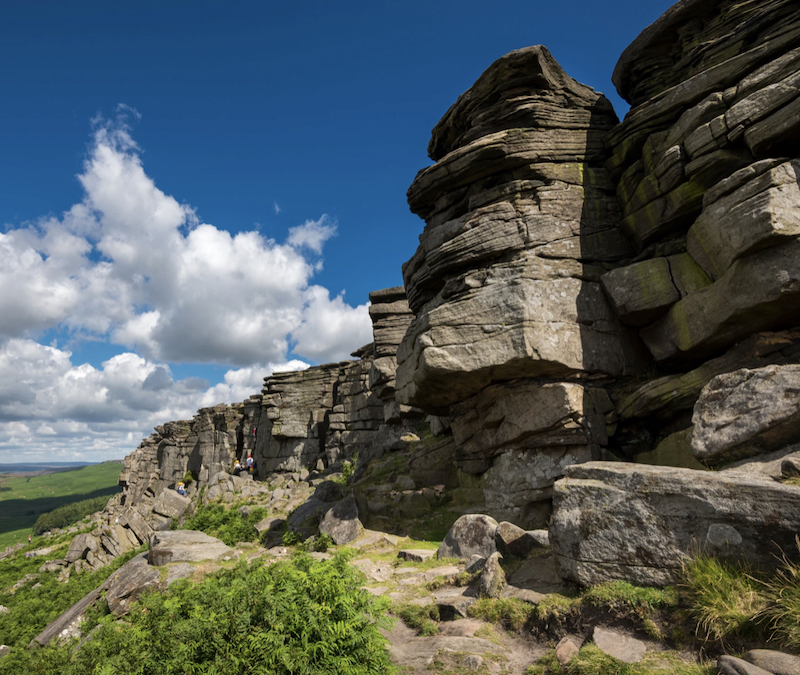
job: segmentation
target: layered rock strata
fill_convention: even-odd
[[[136,451],[126,457],[119,482],[123,489],[122,504],[136,504],[148,494],[152,500],[165,488],[172,487],[190,471],[201,486],[207,482],[210,476],[230,467],[242,444],[241,424],[242,420],[242,406],[221,404],[210,408],[201,409],[192,420],[169,422],[156,428],[149,438],[144,439]]]
[[[606,441],[604,415],[613,408],[596,380],[635,373],[643,366],[636,338],[616,319],[599,282],[602,274],[633,252],[618,227],[620,217],[612,184],[603,165],[607,158],[602,139],[618,121],[605,97],[569,78],[543,46],[515,51],[494,63],[454,104],[434,129],[428,152],[436,164],[420,171],[408,192],[410,208],[427,222],[417,251],[402,269],[410,308],[416,314],[398,350],[397,399],[435,414],[449,414],[461,470],[482,475],[488,512],[530,527],[541,525],[547,512],[530,505],[549,499],[552,483],[569,463],[590,460]]]
[[[606,165],[617,186],[623,228],[638,254],[631,265],[605,274],[602,281],[621,320],[640,329],[640,334],[657,361],[675,369],[715,356],[755,332],[795,327],[800,309],[800,240],[798,164],[794,159],[800,149],[800,76],[800,10],[790,1],[736,3],[731,0],[707,2],[685,0],[672,7],[624,52],[613,77],[620,94],[634,105],[622,123],[605,138],[612,155]]]
[[[411,407],[399,405],[394,399],[397,346],[411,318],[403,287],[398,287],[370,293],[374,342],[354,352],[358,360],[312,367],[304,371],[276,374],[265,379],[260,414],[253,416],[256,444],[256,458],[261,478],[273,471],[298,471],[303,468],[328,467],[341,460],[391,444],[419,419],[421,412]]]
[[[399,404],[395,397],[397,361],[397,349],[413,317],[403,287],[395,287],[369,293],[370,304],[369,312],[373,323],[374,349],[374,359],[371,365],[369,381],[370,389],[384,402],[384,422],[395,422],[400,419],[419,416],[420,411],[409,406]]]

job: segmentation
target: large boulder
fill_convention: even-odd
[[[354,495],[351,493],[348,497],[332,505],[327,511],[320,522],[319,529],[320,533],[329,535],[337,545],[343,545],[355,540],[363,529],[359,517],[358,509]]]
[[[232,554],[233,550],[221,541],[202,532],[193,530],[178,530],[154,533],[151,538],[148,559],[150,565],[161,566],[176,562],[197,562],[205,560],[216,560]]]
[[[166,517],[176,519],[181,516],[191,502],[190,498],[179,494],[173,490],[166,489],[161,492],[156,499],[153,505],[153,511]]]
[[[481,514],[468,514],[459,517],[448,532],[438,550],[437,557],[442,558],[450,557],[468,559],[475,554],[487,558],[497,551],[495,539],[498,523],[494,518]]]
[[[99,548],[98,540],[89,533],[81,533],[74,537],[65,556],[66,563],[72,563],[80,559],[85,558],[88,553],[96,553]]]
[[[795,538],[800,528],[800,488],[734,472],[720,473],[624,463],[590,462],[568,468],[565,477],[555,484],[550,540],[560,577],[585,585],[593,585],[611,580],[623,580],[642,585],[664,585],[677,581],[682,565],[696,553],[706,551],[725,559],[768,569],[774,569],[783,553],[791,556],[796,551]]]
[[[695,406],[693,418],[692,452],[699,460],[712,464],[726,463],[744,457],[770,452],[800,440],[800,365],[774,365],[754,370],[742,369],[715,377],[703,390]]]
[[[132,559],[112,574],[107,583],[106,602],[110,611],[119,616],[127,613],[130,604],[145,590],[160,585],[160,571],[148,563],[148,553],[142,553]]]

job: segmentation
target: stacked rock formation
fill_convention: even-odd
[[[722,373],[796,361],[800,347],[797,315],[800,307],[800,227],[797,214],[800,203],[796,158],[800,128],[797,115],[800,56],[800,13],[793,2],[699,2],[679,2],[639,36],[620,58],[613,78],[620,94],[634,106],[624,120],[605,140],[613,154],[607,166],[617,186],[624,228],[638,254],[629,264],[608,273],[601,280],[621,320],[637,329],[657,363],[677,373],[646,384],[624,397],[618,406],[622,428],[619,443],[634,446],[691,426],[691,410],[703,386]],[[691,434],[684,434],[682,448],[687,453]]]
[[[152,503],[164,491],[173,488],[189,471],[195,478],[189,492],[210,484],[220,472],[230,470],[235,458],[255,457],[257,476],[262,478],[274,472],[289,472],[326,467],[365,451],[390,445],[420,419],[420,411],[395,403],[394,396],[395,351],[412,317],[401,286],[371,294],[375,341],[355,352],[356,360],[310,367],[304,371],[277,373],[267,377],[261,393],[240,404],[218,406],[201,410],[192,420],[171,422],[160,426],[125,461],[125,468],[120,477],[123,488],[123,504]]]
[[[800,303],[800,231],[797,162],[791,160],[799,149],[800,14],[792,1],[739,4],[731,1],[710,3],[697,0],[674,5],[624,52],[613,78],[621,95],[635,106],[606,140],[613,154],[607,165],[616,183],[625,230],[638,252],[637,261],[602,278],[621,320],[641,328],[643,338],[657,362],[677,365],[714,356],[754,332],[794,326]]]
[[[621,57],[612,80],[633,107],[620,124],[606,98],[569,78],[543,46],[517,50],[493,63],[435,125],[428,150],[434,164],[419,172],[408,192],[409,207],[426,222],[417,251],[403,267],[404,286],[370,293],[374,340],[345,361],[267,377],[262,392],[239,405],[202,410],[192,421],[165,424],[126,459],[121,508],[139,507],[146,529],[126,517],[76,554],[93,565],[112,550],[166,526],[181,506],[169,488],[189,470],[209,495],[227,492],[226,473],[234,457],[254,456],[262,480],[272,473],[334,468],[357,454],[361,465],[414,439],[420,446],[403,477],[393,476],[400,514],[428,508],[440,498],[433,486],[461,491],[457,507],[530,529],[548,524],[561,575],[584,584],[615,578],[666,584],[692,545],[765,566],[775,553],[772,542],[791,548],[799,488],[776,483],[800,468],[800,132],[800,11],[795,0],[681,0],[636,39]],[[355,494],[346,507],[388,528],[390,505],[378,494]],[[406,435],[427,413],[435,436],[450,428],[453,435],[434,441]],[[598,462],[610,455],[663,466]],[[724,468],[719,474],[671,467]]]
[[[551,536],[562,576],[587,584],[615,577],[653,584],[674,581],[680,559],[700,549],[762,567],[772,566],[781,554],[794,555],[798,488],[774,482],[790,473],[800,450],[800,421],[797,413],[800,349],[800,161],[800,9],[791,1],[752,2],[684,0],[671,8],[625,51],[613,75],[618,92],[635,107],[604,140],[612,153],[606,166],[617,187],[623,228],[637,254],[626,264],[605,274],[601,280],[621,321],[635,328],[662,371],[673,371],[617,398],[619,447],[663,436],[662,453],[682,454],[716,467],[747,458],[718,475],[657,467],[588,465],[572,468],[557,486]],[[619,534],[618,522],[626,523],[626,535]]]
[[[373,449],[387,446],[398,439],[419,417],[419,412],[407,406],[399,406],[394,399],[394,375],[396,367],[396,349],[411,318],[403,287],[377,291],[370,294],[374,341],[353,353],[359,360],[312,367],[300,372],[276,374],[266,378],[262,396],[262,410],[253,415],[256,441],[256,460],[261,478],[274,471],[298,471],[304,468],[323,468]]]
[[[139,448],[124,459],[124,469],[118,481],[123,488],[123,504],[135,504],[142,500],[147,493],[151,499],[183,479],[187,472],[191,472],[195,481],[194,486],[205,484],[211,476],[230,467],[241,444],[242,405],[230,406],[223,404],[199,410],[192,420],[171,422],[158,426],[150,437],[143,440]]]
[[[419,172],[408,193],[410,208],[427,222],[416,253],[404,266],[404,281],[414,318],[398,350],[397,397],[400,403],[417,406],[433,414],[449,414],[462,471],[484,475],[486,509],[495,516],[532,528],[544,524],[553,481],[562,475],[567,465],[592,459],[606,442],[606,414],[613,408],[602,384],[609,379],[638,372],[643,365],[636,339],[616,318],[603,293],[599,278],[617,262],[631,256],[631,248],[619,228],[620,216],[613,187],[604,166],[608,156],[601,140],[618,122],[608,99],[569,78],[543,46],[514,51],[493,64],[456,102],[434,129],[428,152],[437,163]]]
[[[395,422],[403,418],[414,417],[420,414],[418,410],[398,403],[395,396],[397,361],[397,349],[413,317],[403,287],[395,287],[369,293],[371,305],[369,311],[373,324],[374,346],[374,359],[371,366],[369,382],[371,390],[384,402],[384,421]]]

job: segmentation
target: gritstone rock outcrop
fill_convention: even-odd
[[[796,466],[800,437],[796,400],[800,339],[800,10],[795,0],[680,0],[624,50],[612,80],[632,107],[621,124],[604,96],[570,78],[542,45],[514,51],[494,62],[454,104],[434,128],[427,152],[434,163],[418,173],[407,193],[410,208],[425,221],[417,250],[403,268],[404,286],[370,293],[374,342],[355,351],[353,360],[268,376],[261,393],[240,404],[203,409],[191,421],[165,423],[128,458],[120,480],[125,492],[106,512],[102,535],[78,537],[69,553],[72,563],[95,566],[169,526],[203,486],[206,499],[230,500],[234,490],[282,489],[273,477],[334,469],[358,456],[355,476],[372,460],[391,465],[392,485],[368,494],[336,494],[347,532],[366,520],[391,530],[389,510],[412,515],[438,503],[444,489],[455,489],[452,511],[481,514],[529,530],[548,525],[562,576],[584,584],[614,578],[665,584],[694,544],[722,548],[727,556],[766,566],[770,554],[764,532],[779,532],[782,546],[797,525],[789,513],[800,489],[764,479]],[[321,492],[296,511],[295,526],[313,530],[330,507]],[[402,477],[384,455],[413,441],[420,446]],[[256,481],[226,476],[233,461],[254,456]],[[189,472],[193,478],[186,501],[163,496]],[[730,472],[699,471],[705,466],[721,467],[739,461]],[[604,463],[620,458],[637,464]]]

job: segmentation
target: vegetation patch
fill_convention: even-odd
[[[110,575],[142,550],[138,549],[117,558],[110,564],[94,572],[72,574],[67,583],[57,582],[58,572],[37,572],[44,559],[40,557],[28,558],[22,553],[0,562],[0,604],[7,606],[10,612],[0,614],[0,642],[11,647],[11,653],[0,660],[0,672],[16,675],[23,673],[60,673],[58,665],[68,661],[69,653],[59,656],[56,648],[30,650],[27,645],[53,620],[89,592],[102,584]],[[66,554],[66,546],[51,552],[49,559]],[[15,583],[28,575],[34,575],[30,580],[16,588]],[[96,613],[86,618],[97,621]]]
[[[717,671],[712,664],[689,663],[682,660],[673,652],[660,652],[648,653],[640,663],[630,664],[622,662],[604,653],[592,643],[582,647],[569,664],[562,666],[556,659],[554,650],[549,652],[536,664],[528,668],[527,675],[665,675],[715,675]]]
[[[508,631],[519,632],[530,621],[535,612],[534,606],[518,599],[512,598],[498,599],[484,598],[479,600],[468,608],[467,612],[470,617],[484,620],[488,622],[500,625]]]
[[[52,511],[41,515],[36,521],[33,527],[33,533],[38,536],[49,530],[64,528],[78,522],[87,516],[104,509],[110,497],[104,495],[94,498],[75,502],[58,507]]]
[[[437,635],[439,632],[439,627],[440,615],[438,606],[434,603],[422,606],[412,603],[393,605],[392,611],[395,615],[399,616],[408,627],[416,630],[418,635],[425,636]]]
[[[683,568],[684,588],[691,614],[696,621],[698,637],[707,642],[726,643],[736,639],[766,639],[764,632],[764,621],[759,620],[767,606],[766,587],[744,567],[722,561],[710,555],[699,555]]]
[[[228,546],[233,546],[240,542],[247,542],[256,541],[259,537],[258,533],[254,526],[266,516],[267,509],[260,507],[249,508],[246,516],[240,509],[226,509],[222,504],[213,504],[205,505],[201,504],[192,516],[184,522],[183,529],[199,530],[220,539]]]
[[[769,603],[763,614],[769,623],[769,628],[778,642],[796,653],[800,653],[800,565],[784,558],[783,564],[774,577],[766,582],[767,595]],[[800,538],[798,538],[797,546],[800,553]]]
[[[123,673],[150,675],[212,672],[218,675],[229,675],[262,672],[276,675],[337,673],[358,675],[393,673],[385,643],[378,628],[390,626],[385,604],[362,589],[363,577],[349,566],[347,554],[340,553],[328,561],[316,562],[304,553],[271,565],[241,562],[234,567],[214,573],[195,585],[183,579],[164,592],[153,592],[143,596],[123,621],[109,615],[92,618],[96,627],[91,639],[75,651],[75,642],[38,650],[18,649],[0,662],[0,672],[77,675]]]

